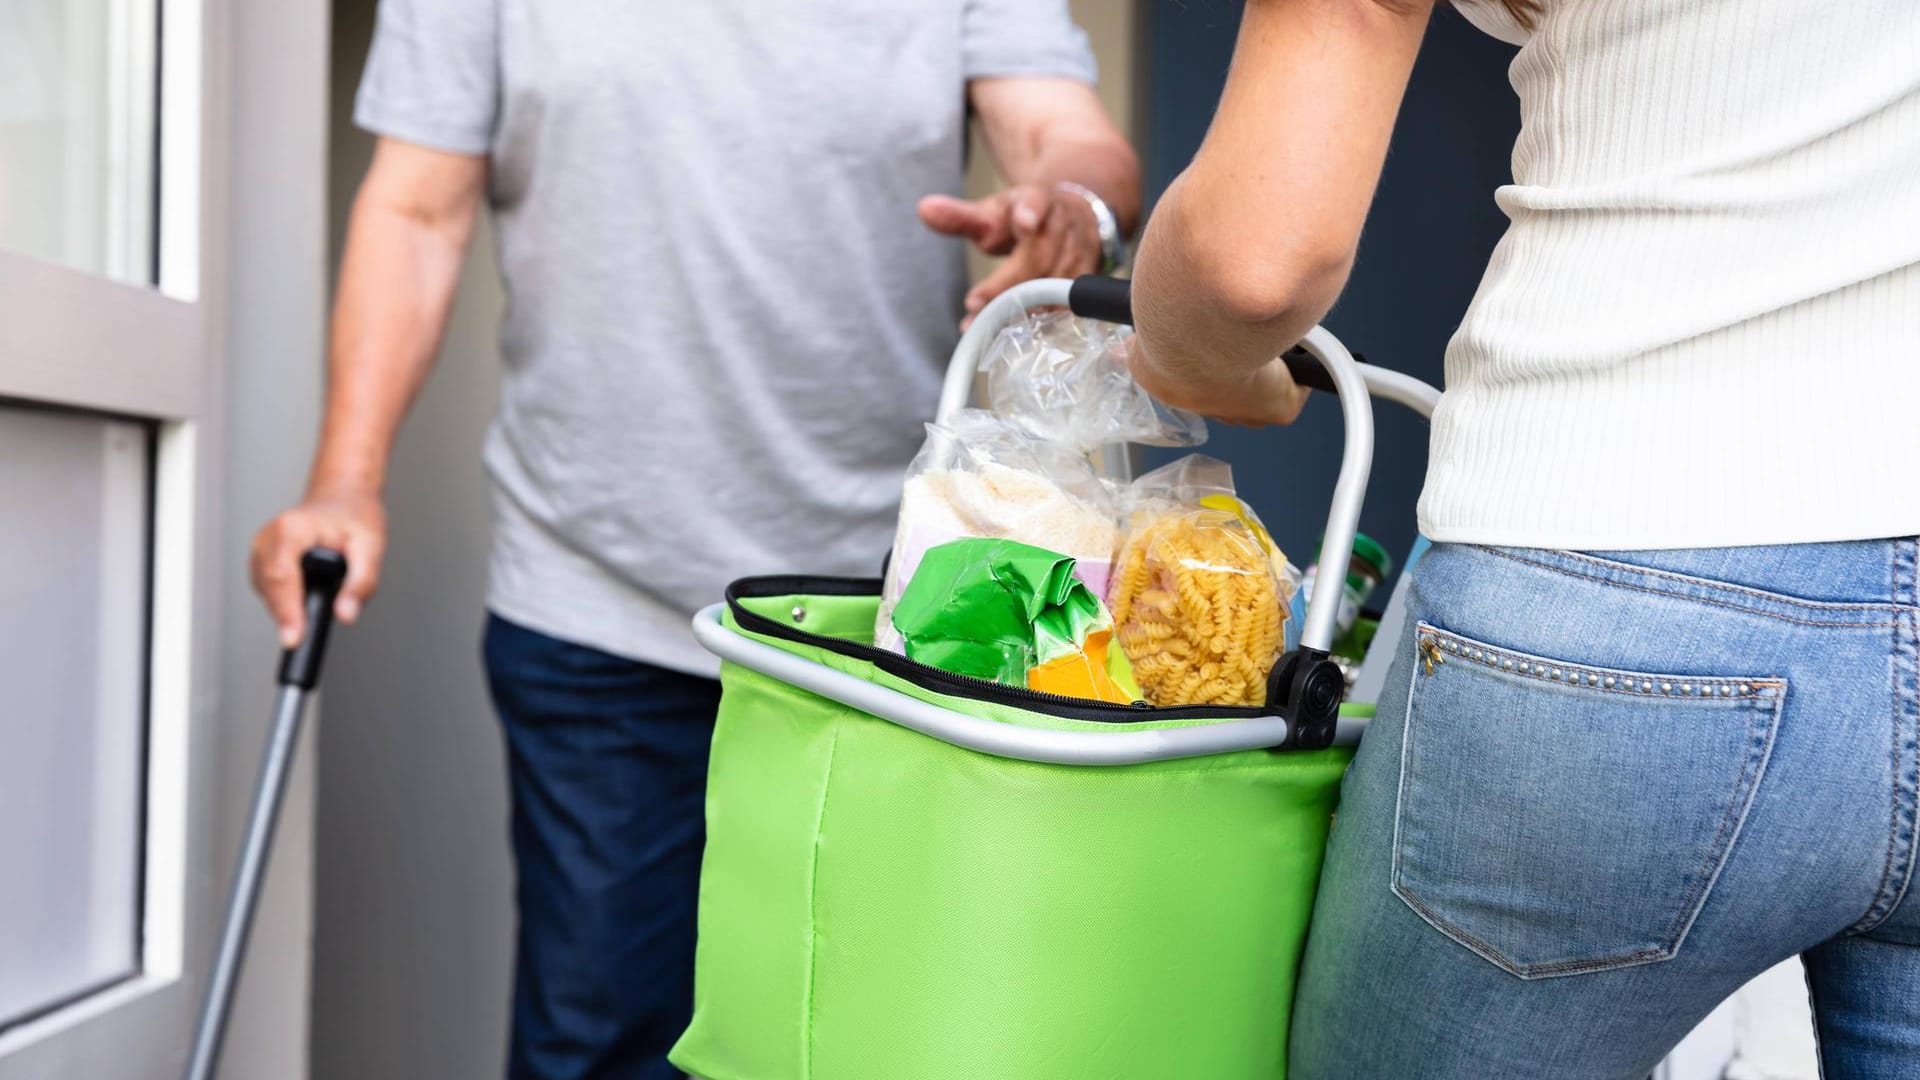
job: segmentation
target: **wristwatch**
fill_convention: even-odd
[[[1111,208],[1097,193],[1079,184],[1069,181],[1062,181],[1056,184],[1057,190],[1079,196],[1088,204],[1096,220],[1102,258],[1099,273],[1111,274],[1125,263],[1127,255],[1126,241],[1121,232],[1118,220]]]

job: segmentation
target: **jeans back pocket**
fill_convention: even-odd
[[[1666,959],[1675,955],[1733,846],[1770,753],[1786,688],[1781,678],[1677,676],[1625,671],[1540,657],[1466,638],[1423,622],[1418,627],[1395,821],[1392,878],[1393,891],[1430,924],[1495,964],[1523,979],[1567,975]]]

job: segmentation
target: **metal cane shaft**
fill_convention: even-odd
[[[230,893],[227,912],[187,1075],[188,1080],[210,1080],[225,1032],[234,989],[250,929],[305,710],[307,692],[297,686],[283,686],[278,695],[275,718],[264,753],[263,763]]]

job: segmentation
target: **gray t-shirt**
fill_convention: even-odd
[[[489,604],[499,615],[562,638],[691,672],[716,669],[693,641],[686,621],[737,576],[766,573],[876,574],[889,541],[904,469],[919,444],[955,334],[965,282],[964,250],[918,223],[918,198],[962,189],[966,81],[979,77],[1041,75],[1093,80],[1093,59],[1061,0],[737,0],[588,4],[575,0],[384,0],[355,112],[361,127],[415,144],[490,157],[490,199],[509,304],[500,335],[506,366],[500,410],[484,449],[496,503]]]

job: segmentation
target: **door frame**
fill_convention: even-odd
[[[131,285],[2,251],[0,262],[0,397],[130,417],[155,426],[141,943],[137,974],[0,1032],[0,1080],[129,1080],[176,1075],[182,1067],[210,956],[228,855],[218,724],[217,588],[224,557],[219,538],[225,361],[228,139],[231,99],[230,0],[160,0],[159,17],[154,281]]]

